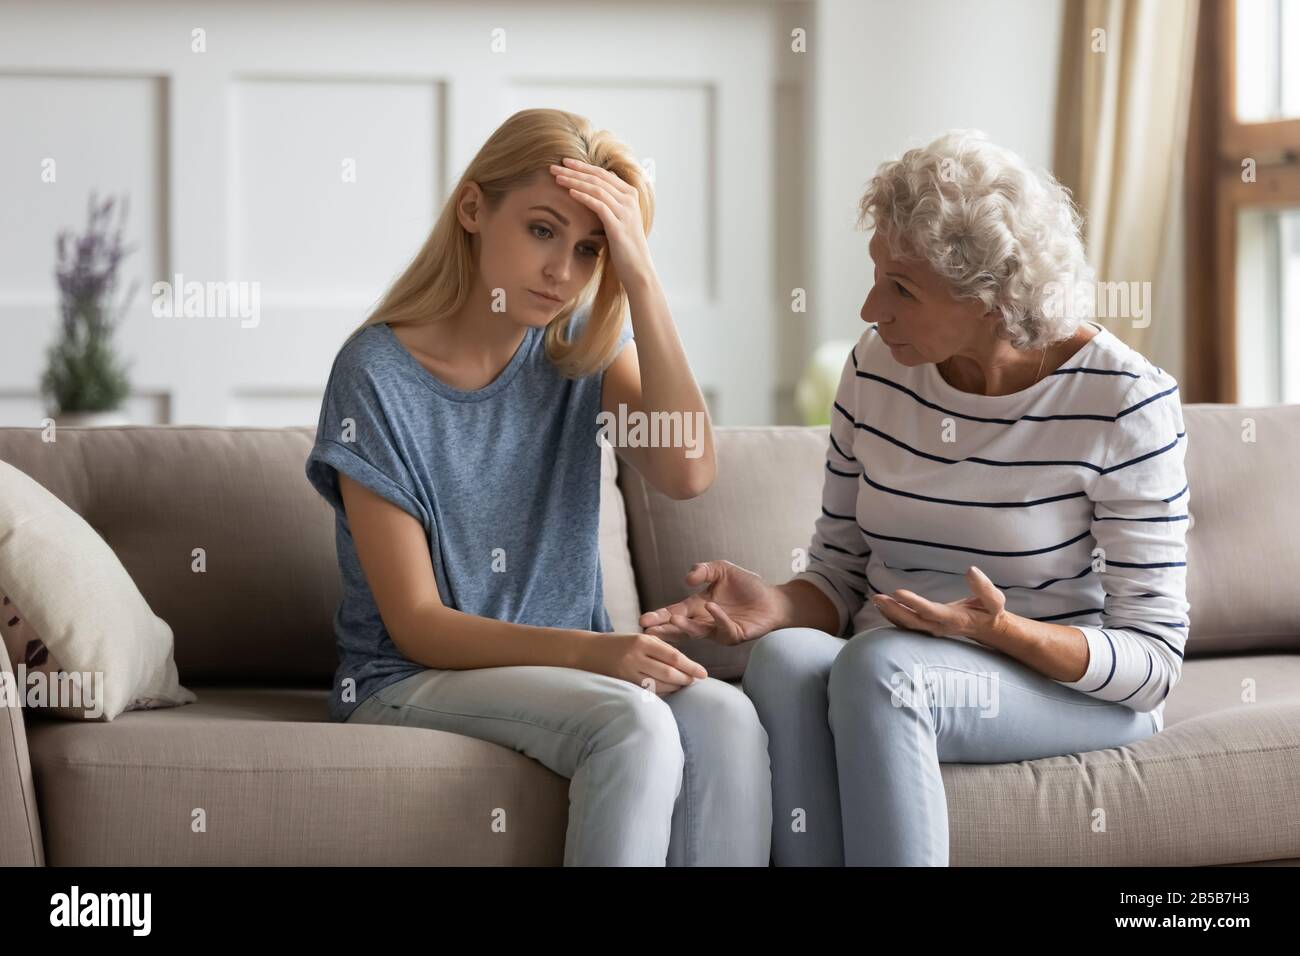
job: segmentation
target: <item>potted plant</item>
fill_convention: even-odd
[[[58,234],[56,275],[60,293],[61,337],[47,349],[48,366],[41,380],[41,390],[58,425],[102,425],[127,423],[121,407],[130,389],[125,364],[119,361],[112,346],[112,333],[137,291],[135,282],[120,304],[114,308],[120,262],[133,250],[122,246],[122,224],[126,219],[127,199],[123,198],[117,231],[111,231],[109,220],[116,200],[111,197],[99,205],[93,192],[89,202],[87,231],[80,237],[66,229]]]

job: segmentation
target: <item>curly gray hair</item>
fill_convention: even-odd
[[[1082,285],[1090,285],[1093,277],[1081,237],[1081,219],[1068,190],[1049,173],[1032,170],[1016,153],[990,143],[984,133],[976,130],[954,130],[879,167],[859,202],[859,227],[881,230],[893,256],[925,260],[948,283],[955,298],[980,300],[988,310],[1000,310],[1006,336],[1017,349],[1035,348],[1070,337],[1091,313],[1089,297],[1073,294]]]

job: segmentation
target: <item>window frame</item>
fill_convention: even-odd
[[[1185,401],[1234,403],[1238,402],[1236,284],[1237,217],[1241,211],[1251,209],[1300,207],[1300,118],[1243,123],[1236,115],[1236,0],[1201,0],[1186,153],[1185,202],[1186,218],[1186,318]],[[1243,161],[1255,159],[1254,182],[1243,182]]]

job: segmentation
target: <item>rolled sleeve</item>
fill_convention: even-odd
[[[403,450],[402,432],[390,413],[383,383],[376,381],[364,367],[359,367],[344,351],[335,360],[322,402],[315,443],[306,461],[305,470],[309,482],[340,515],[345,514],[337,476],[343,474],[411,514],[427,531],[430,520],[428,510],[423,504]]]

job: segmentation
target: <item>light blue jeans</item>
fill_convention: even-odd
[[[773,860],[776,865],[947,866],[949,859],[948,815],[940,763],[1003,763],[1117,747],[1155,734],[1153,715],[1096,699],[1057,683],[999,651],[884,625],[844,640],[808,627],[776,630],[756,640],[742,682],[768,733],[773,783]]]
[[[578,669],[549,666],[509,666],[462,670],[427,669],[373,693],[354,710],[347,721],[431,728],[489,741],[523,753],[570,780],[564,865],[717,866],[768,865],[771,845],[771,784],[767,736],[748,697],[736,686],[709,677],[662,697],[623,680]]]

